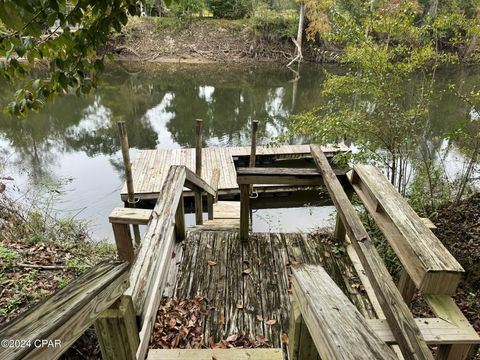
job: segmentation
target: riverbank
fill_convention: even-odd
[[[197,18],[187,21],[183,19],[150,17],[132,17],[121,33],[112,36],[107,48],[114,53],[116,58],[122,60],[148,62],[185,63],[235,63],[266,62],[287,63],[294,57],[295,47],[290,36],[295,27],[295,22],[270,25],[260,25],[251,19],[233,20],[206,18]],[[331,62],[335,57],[334,52],[323,52],[312,44],[306,43],[303,50],[304,62]]]

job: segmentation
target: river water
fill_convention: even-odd
[[[125,120],[133,158],[137,149],[194,147],[194,125],[196,117],[204,120],[204,138],[207,146],[233,146],[250,145],[250,119],[259,119],[259,141],[264,144],[285,130],[290,115],[313,109],[324,101],[320,93],[325,76],[323,67],[318,65],[303,65],[296,86],[293,73],[281,65],[178,65],[169,64],[144,66],[124,64],[111,66],[107,69],[100,87],[91,95],[79,97],[72,95],[57,98],[40,112],[20,120],[11,118],[6,114],[0,114],[0,175],[14,177],[16,188],[9,181],[9,190],[16,198],[35,197],[54,214],[57,209],[61,215],[89,221],[95,239],[112,238],[107,214],[116,206],[122,206],[119,195],[123,180],[122,163],[116,125],[116,121]],[[447,90],[449,82],[468,89],[480,82],[480,69],[473,67],[451,67],[438,71],[437,76],[438,82],[431,110],[432,122],[431,137],[438,137],[452,129],[469,114],[469,108]],[[267,231],[279,226],[284,231],[293,231],[331,224],[331,207],[322,208],[305,206],[291,209],[271,210],[257,210],[254,219],[254,230]],[[2,99],[9,99],[13,90],[3,85],[1,91]],[[456,155],[454,151],[449,155],[454,169]],[[192,224],[193,216],[189,215],[187,222]],[[341,71],[330,66],[329,71]]]

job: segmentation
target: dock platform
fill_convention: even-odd
[[[189,148],[185,149],[168,149],[138,150],[132,164],[135,195],[139,200],[152,200],[157,199],[161,188],[171,165],[184,165],[195,172],[195,148]],[[236,162],[247,161],[250,154],[250,147],[209,147],[202,150],[202,176],[206,181],[210,181],[214,169],[220,169],[220,175],[218,189],[218,196],[239,194],[239,188],[237,183]],[[256,154],[257,162],[261,164],[266,161],[294,160],[311,158],[309,145],[283,145],[275,147],[258,146]],[[255,185],[256,192],[279,191],[288,191],[293,186],[265,185]],[[330,157],[349,149],[345,146],[323,146],[322,149],[326,156]],[[122,201],[126,201],[128,197],[125,183],[120,193]],[[193,196],[193,193],[185,189],[184,196]]]

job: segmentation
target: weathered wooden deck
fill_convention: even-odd
[[[141,200],[157,199],[161,188],[169,169],[173,165],[184,165],[194,172],[196,171],[195,160],[195,148],[173,149],[138,150],[132,165],[135,195]],[[235,163],[240,158],[250,156],[250,147],[209,147],[202,150],[202,176],[206,181],[210,181],[214,169],[220,169],[220,175],[218,187],[218,195],[235,194],[239,193]],[[277,160],[298,159],[311,158],[309,145],[284,145],[277,147],[269,147],[261,146],[257,147],[257,161],[261,163],[262,159]],[[332,156],[338,152],[348,150],[345,146],[338,147],[326,146],[321,148],[327,156]],[[286,188],[273,185],[257,185],[255,191],[278,191]],[[126,185],[121,189],[121,197],[124,202],[128,199]],[[192,192],[186,192],[185,196],[191,196]]]
[[[325,241],[327,234],[317,235],[294,233],[289,234],[263,233],[254,233],[248,242],[241,242],[238,231],[190,231],[185,241],[177,244],[171,264],[171,270],[164,296],[180,299],[193,299],[197,294],[207,298],[209,311],[203,323],[204,340],[206,347],[209,336],[213,336],[217,342],[231,335],[244,333],[253,338],[258,335],[267,337],[272,347],[282,348],[281,333],[288,333],[288,328],[290,309],[290,266],[302,263],[323,265],[333,279],[337,279],[339,284],[366,316],[373,316],[369,300],[357,291],[359,280],[354,274],[354,269],[346,255],[338,259],[330,253],[330,248]],[[275,324],[267,325],[268,320],[276,320]],[[215,261],[215,266],[209,265],[208,260]]]

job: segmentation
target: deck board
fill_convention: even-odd
[[[158,198],[159,191],[171,165],[185,165],[195,172],[195,149],[189,148],[187,149],[168,149],[138,150],[135,158],[132,163],[133,180],[136,197],[142,200]],[[218,190],[220,195],[239,193],[236,177],[234,158],[249,156],[251,147],[212,147],[202,149],[202,176],[208,183],[212,177],[213,170],[217,167],[220,171]],[[265,155],[278,160],[287,159],[297,159],[310,157],[309,145],[283,145],[278,147],[267,147],[261,146],[257,147],[257,156]],[[330,155],[347,150],[346,146],[339,147],[327,146],[322,148],[325,154]],[[120,193],[122,200],[127,201],[127,191],[125,183]],[[259,186],[257,191],[271,190],[273,186]],[[191,196],[192,192],[186,192],[185,196]],[[281,192],[285,190],[283,185]]]
[[[176,245],[184,250],[180,265],[177,258],[172,260],[178,265],[178,273],[176,277],[176,284],[171,284],[164,296],[180,299],[191,299],[196,295],[205,296],[208,300],[208,313],[203,321],[204,340],[206,347],[210,336],[217,342],[231,335],[245,333],[250,337],[265,336],[272,347],[282,347],[281,334],[288,333],[288,325],[290,309],[289,279],[291,265],[299,263],[322,264],[334,279],[339,275],[337,262],[339,258],[332,256],[323,256],[327,250],[324,240],[327,235],[258,233],[253,233],[249,242],[240,242],[238,231],[189,231],[185,241]],[[339,282],[344,289],[349,279],[340,278]],[[277,320],[272,326],[267,324],[267,320]],[[208,260],[214,260],[216,265],[209,265]],[[341,261],[350,261],[346,255]],[[366,298],[360,301],[369,302]],[[246,269],[250,269],[245,273],[241,273]]]

